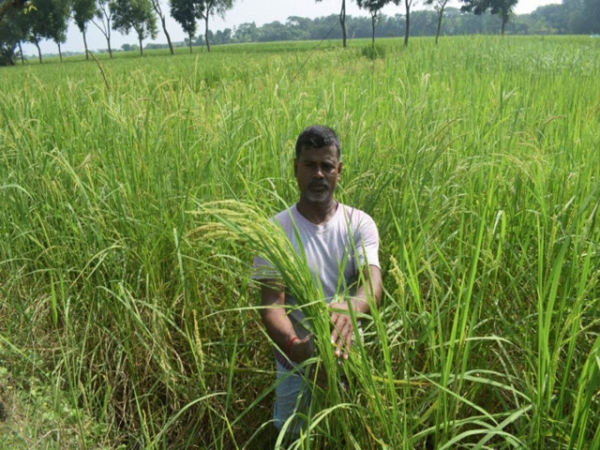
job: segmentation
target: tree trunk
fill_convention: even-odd
[[[165,35],[167,39],[168,44],[170,51],[171,54],[174,55],[174,51],[172,43],[170,37],[169,33],[167,32],[166,25],[166,19],[164,15],[161,15],[161,21],[163,30]]]
[[[373,52],[375,49],[375,38],[376,20],[376,15],[374,14],[373,13],[371,18],[372,20],[372,44]]]
[[[141,36],[142,35],[138,35],[139,45],[140,51],[140,55],[143,56],[143,40]]]
[[[408,45],[409,38],[410,32],[410,7],[409,0],[405,0],[406,12],[406,26],[405,31],[404,46],[407,47]]]
[[[62,57],[61,45],[59,41],[56,42],[58,47],[59,57],[60,62],[64,61],[63,60]]]
[[[342,5],[339,17],[340,22],[342,30],[343,40],[343,47],[346,48],[347,44],[347,36],[345,23],[346,13],[346,1],[342,0]]]
[[[209,51],[210,53],[210,46],[208,33],[209,29],[209,15],[208,11],[206,11],[205,22],[205,39],[208,53]]]
[[[42,55],[41,50],[39,45],[39,41],[40,40],[36,39],[34,40],[34,44],[37,48],[38,52],[38,56],[40,64],[42,64]]]
[[[104,34],[106,38],[108,48],[109,56],[112,60],[113,56],[111,46],[111,27],[110,22],[111,22],[110,18],[104,10],[104,14],[106,19],[106,31]]]
[[[508,21],[508,18],[502,17],[501,34],[503,37],[505,34],[505,28]]]
[[[85,28],[82,32],[83,36],[84,46],[86,58],[86,60],[89,60],[89,55],[87,42],[86,37],[86,35]]]
[[[108,52],[111,59],[113,58],[113,54],[112,53],[110,35],[110,31],[107,33],[101,30],[105,37],[107,42]]]
[[[111,28],[110,24],[111,20],[111,16],[107,13],[106,9],[100,9],[101,16],[97,16],[101,20],[100,24],[93,20],[92,22],[100,31],[105,37],[107,42],[108,52],[111,60],[113,56],[111,46],[111,36],[110,32]]]
[[[192,42],[192,38],[193,36],[191,32],[189,35],[189,47],[190,53],[193,53],[192,44],[193,46]]]
[[[25,61],[22,48],[21,42],[19,40],[18,44],[19,50],[21,61],[24,66],[25,62]]]
[[[438,14],[438,19],[437,28],[436,32],[435,45],[437,45],[441,29],[442,19],[444,8],[441,8]]]

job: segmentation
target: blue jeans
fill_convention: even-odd
[[[298,436],[302,427],[305,423],[305,420],[297,414],[306,415],[309,411],[311,401],[312,393],[307,381],[301,372],[297,369],[290,370],[285,367],[278,361],[276,361],[277,378],[276,379],[276,396],[274,408],[274,426],[280,431],[284,430],[287,435]],[[286,425],[289,418],[290,422]]]

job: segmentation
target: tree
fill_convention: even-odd
[[[346,48],[347,46],[347,40],[346,19],[346,0],[342,0],[341,8],[339,16],[339,19],[342,31],[343,47]],[[319,2],[323,0],[315,0]]]
[[[199,0],[170,0],[170,6],[171,16],[180,24],[184,31],[188,34],[188,38],[190,53],[192,53],[193,37],[195,35],[197,28],[197,20],[201,18],[201,14],[203,6],[203,2]]]
[[[87,60],[89,60],[88,47],[86,37],[87,24],[94,18],[97,10],[95,0],[73,0],[72,4],[73,18],[76,24],[83,36],[84,46]]]
[[[160,4],[160,0],[151,0],[152,6],[155,12],[161,20],[161,25],[164,33],[166,37],[170,52],[173,56],[174,51],[170,36],[166,28],[166,18],[163,12]]]
[[[295,16],[289,16],[286,21],[286,26],[289,27],[294,40],[308,40],[310,36],[310,29],[312,25],[312,21],[311,19]]]
[[[143,56],[143,40],[149,37],[155,38],[157,33],[156,21],[156,17],[153,12],[150,0],[112,0],[109,6],[113,15],[113,29],[127,35],[133,29],[137,33],[141,56]]]
[[[568,33],[568,15],[565,10],[564,5],[558,4],[550,4],[548,5],[540,6],[529,15],[538,23],[542,22],[542,26],[549,27],[549,32],[561,34]]]
[[[239,25],[235,31],[234,35],[237,42],[255,42],[259,41],[263,30],[258,28],[255,22],[250,23],[243,23]]]
[[[10,19],[11,18],[3,17],[0,20],[0,66],[15,65],[15,56],[18,40],[15,32],[13,28],[13,24]],[[4,15],[9,16],[8,12]]]
[[[4,16],[0,16],[0,66],[15,65],[15,60],[17,56],[16,48],[20,43],[26,39],[29,32],[29,25],[24,11],[20,11],[16,8],[10,8],[5,12]],[[23,57],[22,52],[19,52],[22,59]]]
[[[343,41],[343,47],[346,48],[347,46],[347,40],[346,19],[346,1],[342,0],[342,4],[339,17],[340,17],[340,24],[342,29]]]
[[[0,18],[6,15],[10,11],[14,9],[24,9],[29,4],[28,0],[0,0]]]
[[[472,12],[476,15],[481,15],[489,10],[493,16],[495,15],[501,18],[501,33],[504,37],[506,25],[513,14],[514,8],[518,2],[518,0],[459,0],[464,4],[461,8],[462,11],[467,12]]]
[[[210,52],[210,42],[208,34],[209,28],[209,17],[212,15],[217,14],[221,17],[224,17],[226,11],[230,9],[233,5],[233,0],[197,0],[201,3],[202,7],[200,11],[200,17],[205,20],[205,36],[206,44],[208,52]]]
[[[133,45],[131,44],[126,43],[122,45],[121,48],[124,52],[137,51],[139,50],[138,45],[134,44]]]
[[[404,0],[405,8],[405,29],[404,46],[407,47],[408,45],[409,38],[410,34],[410,14],[412,5],[414,0]],[[393,0],[396,5],[400,5],[401,4],[403,0]]]
[[[42,39],[50,39],[55,41],[59,48],[59,54],[62,61],[62,57],[60,43],[66,41],[66,35],[67,23],[69,15],[69,2],[66,0],[35,0],[35,7],[27,15],[27,21],[30,27],[30,32],[27,39],[36,46],[40,63],[42,63],[42,56],[39,44]]]
[[[101,32],[104,35],[107,42],[107,45],[110,58],[114,57],[112,54],[111,43],[111,27],[112,19],[113,15],[111,10],[109,0],[98,0],[96,13],[95,15],[97,20],[92,20],[92,22]]]
[[[584,34],[589,32],[588,26],[588,13],[584,5],[584,0],[563,0],[561,7],[562,7],[562,13],[566,19],[568,33],[575,34]]]
[[[391,0],[357,0],[359,8],[368,10],[371,16],[372,32],[372,42],[373,50],[375,47],[375,35],[376,23],[381,10]]]
[[[425,4],[428,5],[433,6],[437,14],[437,25],[435,39],[435,45],[437,45],[441,29],[443,14],[449,0],[425,0]]]
[[[587,18],[588,26],[589,33],[600,33],[600,0],[583,0],[584,11]]]
[[[217,30],[217,31],[214,37],[215,41],[220,44],[227,44],[231,43],[232,39],[232,29],[230,28],[226,28],[223,30]]]
[[[62,58],[61,43],[66,42],[66,35],[70,13],[70,0],[53,0],[52,2],[53,6],[50,14],[47,20],[49,27],[46,37],[53,40],[57,44],[58,48],[60,61],[62,62]]]
[[[263,33],[261,34],[260,41],[286,41],[293,40],[292,30],[289,26],[285,25],[278,21],[274,21],[263,25],[262,28]]]

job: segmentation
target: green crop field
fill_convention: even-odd
[[[270,426],[274,376],[272,352],[257,311],[258,287],[250,280],[252,255],[270,252],[287,273],[289,287],[310,300],[319,293],[307,280],[305,269],[267,222],[268,217],[297,200],[292,167],[295,138],[306,125],[331,125],[341,137],[344,168],[337,199],[370,213],[379,226],[385,293],[380,307],[365,324],[365,339],[342,366],[333,363],[326,315],[314,305],[319,360],[333,383],[315,396],[321,405],[294,449],[600,449],[600,182],[600,40],[583,37],[444,37],[435,48],[432,39],[413,39],[405,50],[400,39],[378,40],[375,55],[365,40],[342,50],[340,42],[222,46],[209,53],[130,55],[86,61],[82,57],[0,69],[0,449],[256,449]],[[334,382],[341,371],[347,374],[351,388],[347,393]]]

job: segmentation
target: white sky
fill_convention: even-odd
[[[317,4],[314,0],[235,0],[233,8],[228,11],[224,19],[217,17],[211,18],[209,25],[213,32],[220,29],[229,28],[245,23],[255,22],[259,26],[269,22],[278,21],[284,23],[289,16],[296,16],[313,18],[338,14],[341,6],[341,0],[323,0]],[[84,48],[82,36],[75,24],[71,20],[68,31],[66,43],[62,45],[62,51],[83,52]],[[169,16],[168,0],[162,0],[163,10],[167,16],[167,29],[173,42],[183,41],[186,36],[178,23]],[[91,22],[88,26],[87,37],[88,46],[91,51],[106,48],[106,38]],[[520,0],[515,9],[516,14],[524,14],[532,12],[539,6],[554,3],[560,3],[560,0]],[[137,44],[137,35],[133,32],[126,36],[112,30],[111,35],[111,47],[119,50],[124,43]],[[366,12],[360,10],[354,1],[347,0],[347,15],[356,16],[369,16]],[[383,13],[389,16],[404,13],[404,7],[391,4],[383,9]],[[56,44],[51,41],[45,41],[41,43],[42,54],[58,53]],[[160,21],[157,21],[159,31],[156,40],[145,40],[144,44],[151,42],[166,43],[166,39],[160,25]],[[28,44],[22,49],[26,55],[37,55],[37,49],[32,45]],[[199,23],[199,33],[203,33],[204,29],[203,23]],[[423,9],[417,2],[413,9]],[[458,3],[451,0],[450,4],[454,6]]]

